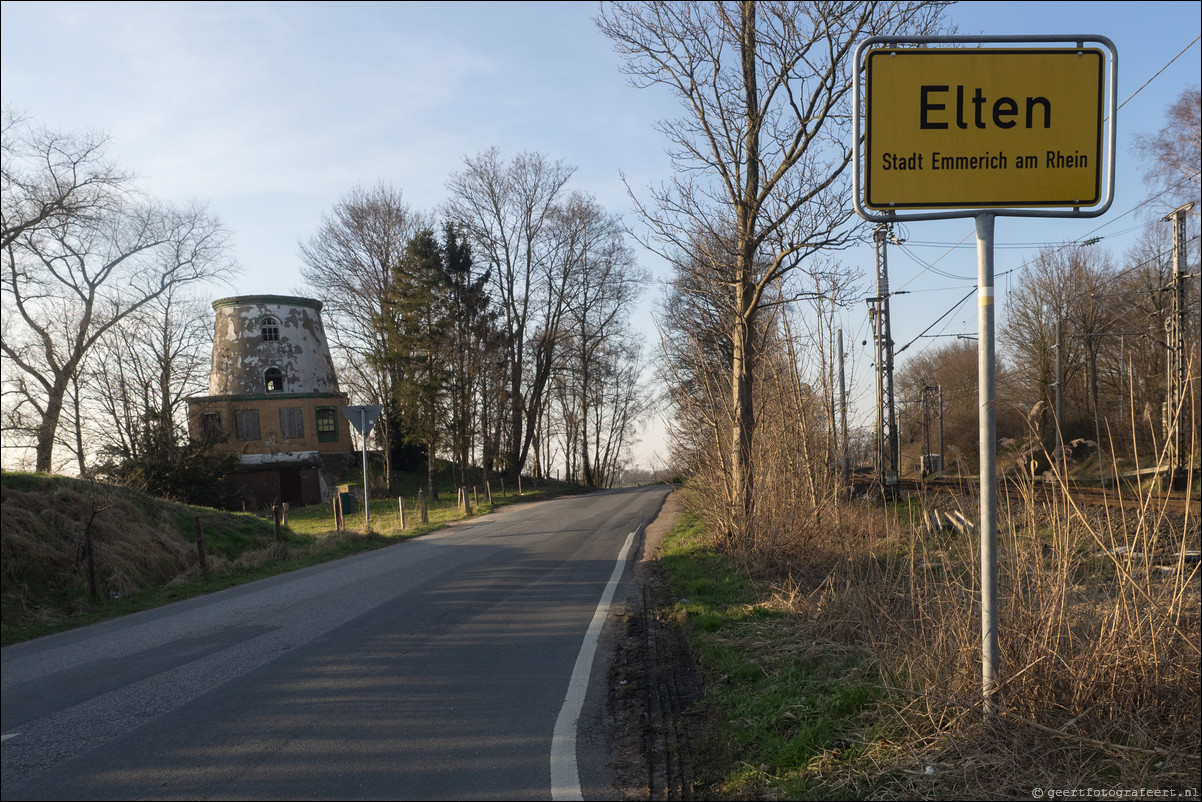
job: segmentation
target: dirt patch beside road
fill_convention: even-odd
[[[624,607],[616,612],[614,656],[609,679],[611,720],[614,728],[611,738],[614,781],[624,800],[693,799],[695,749],[700,736],[690,707],[701,695],[701,681],[685,633],[669,618],[673,600],[658,561],[660,541],[676,520],[680,507],[680,491],[673,491],[666,499],[656,520],[647,527],[641,559],[634,566],[635,591]]]

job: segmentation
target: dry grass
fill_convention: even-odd
[[[153,606],[246,581],[381,546],[437,529],[464,515],[455,506],[454,495],[430,507],[430,524],[417,524],[415,511],[401,529],[394,500],[373,500],[372,535],[362,535],[363,512],[347,516],[347,532],[335,531],[329,504],[295,509],[277,541],[272,520],[249,513],[231,513],[156,499],[127,488],[65,477],[4,472],[0,484],[3,525],[0,535],[3,581],[0,603],[0,639],[6,644]],[[523,495],[521,501],[545,498],[573,490],[561,485],[547,485]],[[86,554],[90,530],[95,567],[96,595],[92,595]],[[194,518],[199,518],[205,545],[205,566],[202,570],[196,545]],[[474,509],[477,515],[493,508],[486,503]],[[512,503],[518,499],[506,498],[498,503]]]
[[[828,528],[791,553],[777,552],[775,604],[793,612],[798,638],[808,643],[840,643],[871,655],[893,702],[882,708],[881,733],[860,762],[833,761],[821,771],[828,783],[859,795],[1029,797],[1033,788],[1198,788],[1201,744],[1199,565],[1186,563],[1185,552],[1199,549],[1198,519],[1150,506],[1128,516],[1066,504],[1041,505],[1031,497],[1002,511],[999,523],[999,718],[987,719],[981,709],[981,641],[978,536],[947,531],[932,533],[908,523],[913,501],[889,514],[876,509],[844,514],[839,528]],[[965,516],[975,518],[975,500],[963,499]],[[769,558],[760,556],[757,572],[766,575]]]
[[[1033,789],[1197,789],[1202,783],[1202,587],[1198,562],[1186,558],[1201,547],[1197,512],[1174,512],[1162,495],[1126,489],[1140,504],[1133,510],[1080,506],[1070,493],[1045,503],[1029,477],[1018,496],[1002,500],[998,523],[999,716],[986,717],[982,705],[979,535],[952,530],[926,531],[923,511],[959,509],[970,522],[980,519],[977,498],[947,494],[912,497],[885,510],[878,503],[840,504],[824,469],[809,468],[822,443],[804,441],[804,417],[797,413],[770,420],[757,435],[756,523],[745,540],[718,540],[754,577],[767,580],[774,590],[764,603],[790,614],[773,626],[788,627],[791,639],[811,650],[852,649],[869,659],[887,696],[864,731],[856,759],[834,754],[792,772],[836,797],[1031,798]],[[728,517],[720,451],[699,456],[692,503],[711,533],[740,531]]]
[[[788,639],[811,651],[853,650],[871,662],[887,699],[865,728],[854,758],[833,752],[807,766],[756,767],[756,777],[771,777],[756,793],[792,793],[858,797],[1032,798],[1032,790],[1136,789],[1193,790],[1202,785],[1202,604],[1198,563],[1185,557],[1200,547],[1198,514],[1173,512],[1153,494],[1138,494],[1140,508],[1131,514],[1081,506],[1072,501],[1039,502],[1031,478],[1019,498],[998,512],[999,715],[986,717],[982,706],[979,537],[976,533],[927,532],[921,515],[934,507],[957,507],[970,522],[980,519],[977,498],[949,496],[912,498],[885,511],[877,503],[847,504],[839,499],[829,404],[797,374],[797,355],[790,349],[788,359],[763,358],[756,384],[753,499],[734,492],[730,434],[735,420],[720,386],[676,400],[687,423],[681,445],[691,470],[691,508],[710,534],[712,547],[736,557],[746,574],[771,586],[770,598],[757,601],[788,613],[768,624],[746,624],[748,637],[759,637],[758,626],[787,629]],[[1132,414],[1132,434],[1131,458],[1124,469],[1090,442],[1091,468],[1113,479],[1130,467],[1168,464],[1168,448]],[[1031,463],[1045,468],[1053,462],[1034,435],[1015,452],[1017,476]],[[1189,401],[1177,415],[1185,433],[1197,432],[1195,401]],[[1197,465],[1201,443],[1186,444],[1187,464]],[[763,638],[765,652],[775,648],[776,636]]]
[[[0,489],[3,528],[0,532],[0,556],[3,562],[2,622],[6,639],[21,630],[66,624],[78,617],[131,611],[126,602],[149,589],[179,587],[204,578],[225,575],[235,566],[262,565],[279,558],[271,524],[248,514],[226,513],[154,499],[126,488],[62,477],[5,473]],[[205,538],[207,574],[200,569],[193,517],[199,517]],[[89,532],[93,550],[97,596],[92,596],[88,558]]]
[[[97,558],[97,569],[105,594],[122,595],[148,586],[166,583],[195,560],[195,551],[179,533],[177,522],[137,507],[129,497],[104,488],[90,493],[86,483],[60,483],[51,493],[3,488],[3,524],[4,602],[6,620],[15,617],[15,609],[28,609],[41,592],[63,593],[87,587],[87,574],[82,568],[85,558],[85,531],[90,522]]]

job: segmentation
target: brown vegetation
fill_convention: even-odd
[[[756,638],[755,626],[786,627],[803,652],[861,653],[886,694],[863,733],[863,759],[851,761],[833,755],[808,770],[828,788],[853,795],[983,798],[1029,796],[1032,788],[1197,788],[1202,750],[1200,582],[1198,563],[1185,555],[1200,548],[1198,517],[1153,507],[1126,513],[1062,503],[1017,502],[1002,511],[999,523],[999,607],[1001,666],[997,717],[985,717],[981,704],[980,568],[975,533],[926,530],[922,509],[959,509],[970,519],[975,518],[976,499],[946,495],[910,498],[891,509],[846,506],[839,517],[817,519],[743,560],[749,571],[773,587],[769,605],[789,614],[783,620],[747,626],[743,636]]]
[[[207,575],[215,578],[292,557],[293,546],[306,551],[308,544],[277,542],[271,522],[249,514],[220,512],[156,499],[128,488],[83,480],[6,472],[0,485],[0,510],[3,517],[0,546],[3,569],[2,620],[7,643],[18,629],[29,635],[38,627],[61,628],[117,615],[172,600],[168,594],[156,601],[143,598],[140,606],[126,597],[202,580]],[[206,544],[206,571],[202,571],[196,545],[195,522],[198,518]]]
[[[87,550],[87,528],[90,521],[92,541],[96,544],[96,572],[100,591],[116,597],[145,587],[165,583],[196,560],[195,550],[178,530],[178,522],[168,519],[166,507],[151,510],[135,503],[133,494],[115,493],[111,486],[59,479],[49,486],[40,484],[16,490],[7,480],[0,488],[0,503],[4,523],[0,540],[3,563],[3,623],[24,626],[44,620],[49,613],[45,601],[75,594],[83,601],[88,593]]]

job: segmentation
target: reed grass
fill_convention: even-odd
[[[715,532],[711,545],[731,553],[760,590],[749,603],[784,612],[781,619],[755,623],[764,644],[784,638],[797,645],[799,665],[823,655],[850,653],[872,668],[871,684],[878,690],[871,715],[860,710],[839,729],[858,731],[852,747],[831,748],[803,762],[730,767],[728,776],[743,779],[716,785],[718,795],[823,798],[1031,798],[1035,789],[1154,789],[1183,795],[1202,783],[1202,586],[1197,559],[1200,540],[1197,507],[1174,502],[1199,496],[1193,486],[1165,494],[1140,485],[1115,489],[1135,508],[1087,506],[1075,497],[1069,476],[1054,476],[1061,492],[1045,502],[1034,476],[1017,475],[998,515],[998,610],[1000,661],[995,715],[986,715],[982,705],[979,535],[926,527],[927,511],[960,512],[969,522],[978,519],[978,498],[965,494],[921,493],[888,507],[862,502],[841,505],[837,514],[812,507],[796,510],[790,526],[788,510],[773,509],[777,530],[759,532],[758,548],[734,552]],[[739,639],[739,625],[729,625],[723,637]],[[694,504],[705,511],[712,503],[703,497]]]

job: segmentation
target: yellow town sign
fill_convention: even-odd
[[[1104,54],[1097,48],[947,49],[933,48],[911,49],[881,47],[865,54],[865,137],[864,154],[865,206],[879,210],[1069,206],[1086,207],[1100,203],[1103,158]]]

